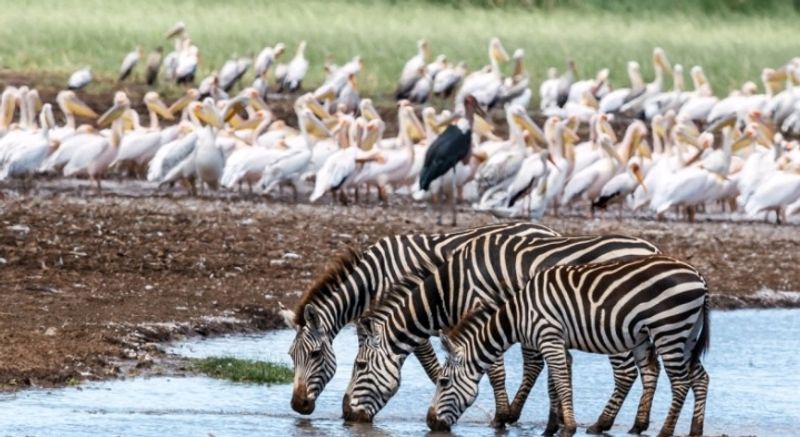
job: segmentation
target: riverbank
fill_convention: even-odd
[[[332,258],[347,246],[363,248],[382,237],[399,233],[445,231],[451,228],[435,226],[435,215],[423,206],[398,198],[385,208],[376,203],[346,207],[327,205],[291,204],[288,199],[246,199],[232,193],[201,199],[143,189],[127,181],[120,185],[108,184],[108,193],[101,196],[85,196],[75,189],[40,189],[37,194],[21,196],[9,191],[0,203],[0,272],[4,284],[0,304],[0,390],[67,385],[87,380],[111,378],[148,368],[161,353],[159,343],[199,335],[261,331],[283,326],[276,312],[278,301],[291,306]],[[631,218],[590,220],[575,214],[561,218],[547,217],[544,223],[565,234],[624,233],[650,239],[666,253],[685,259],[695,265],[708,279],[716,309],[800,307],[799,294],[780,290],[800,290],[800,259],[798,226],[777,226],[760,223],[707,221],[695,224],[642,220]],[[467,212],[460,214],[460,225],[471,226],[498,220],[486,214]]]

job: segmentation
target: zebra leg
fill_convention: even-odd
[[[601,434],[611,428],[620,409],[632,386],[636,379],[638,374],[634,357],[632,353],[624,353],[626,354],[614,355],[609,356],[609,360],[612,366],[614,377],[614,390],[606,406],[596,422],[587,428],[587,433],[594,434]]]
[[[415,349],[414,353],[428,376],[434,384],[436,384],[440,369],[440,365],[435,352],[429,339],[427,339]]]
[[[502,427],[508,422],[509,410],[508,397],[505,385],[505,374],[503,357],[501,356],[489,369],[488,376],[494,392],[496,409],[494,418],[492,422],[495,427]]]
[[[673,436],[676,425],[690,387],[688,363],[684,354],[675,352],[675,344],[684,345],[685,341],[662,345],[663,349],[659,347],[660,345],[656,340],[656,347],[663,361],[663,364],[671,384],[672,399],[669,411],[660,432],[657,437],[669,437]]]
[[[643,355],[637,358],[637,366],[641,374],[643,391],[642,391],[635,421],[633,426],[629,432],[635,434],[639,434],[645,431],[649,426],[652,404],[656,389],[658,377],[660,372],[660,365],[653,346],[649,345]]]
[[[553,384],[555,388],[563,416],[564,425],[560,435],[566,437],[574,435],[577,428],[573,407],[571,380],[569,368],[568,356],[563,339],[556,337],[552,337],[548,340],[545,340],[540,348],[548,367],[548,371],[552,376]]]
[[[695,401],[692,422],[691,421],[690,435],[695,436],[702,436],[703,434],[705,409],[709,382],[709,377],[701,363],[698,362],[692,365],[691,374],[691,387],[694,394]]]
[[[561,418],[561,411],[559,398],[553,378],[553,373],[548,369],[547,384],[548,382],[548,396],[550,404],[548,415],[548,420],[543,433],[544,436],[550,436],[554,435],[561,425],[563,421]]]
[[[548,371],[548,394],[550,405],[547,424],[545,428],[544,435],[554,435],[557,430],[564,424],[563,410],[559,398],[555,383],[553,379],[553,374]],[[570,388],[572,385],[571,373],[572,359],[571,355],[567,349],[565,349]]]
[[[508,419],[510,424],[518,421],[521,415],[523,407],[539,375],[544,367],[544,361],[542,356],[537,350],[524,346],[522,347],[523,365],[523,376],[522,381],[511,405]]]

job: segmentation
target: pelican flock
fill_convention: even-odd
[[[628,86],[612,90],[609,69],[602,69],[590,78],[579,79],[575,61],[570,59],[563,73],[552,67],[539,87],[539,110],[533,118],[527,109],[534,95],[522,48],[509,55],[499,38],[489,40],[487,65],[469,70],[463,62],[454,63],[443,53],[432,59],[428,40],[422,39],[398,76],[396,118],[386,119],[359,90],[359,76],[365,64],[359,55],[340,66],[326,58],[324,83],[306,90],[309,67],[306,41],[300,41],[288,63],[280,62],[287,48],[281,41],[265,47],[253,57],[234,56],[206,78],[196,78],[201,53],[190,37],[185,23],[179,22],[164,35],[175,44],[168,54],[160,46],[145,58],[140,46],[124,56],[117,81],[136,81],[136,66],[143,65],[142,81],[152,86],[159,79],[185,85],[185,94],[168,106],[156,91],[148,91],[141,100],[148,113],[139,115],[125,91],[117,91],[111,108],[98,115],[79,95],[93,81],[90,66],[76,71],[53,102],[42,104],[36,89],[8,86],[0,97],[0,181],[17,180],[26,190],[34,186],[37,173],[88,178],[97,191],[110,173],[150,181],[160,188],[179,184],[192,194],[213,190],[236,190],[275,197],[285,186],[314,203],[328,196],[339,202],[369,202],[372,189],[384,204],[393,196],[407,196],[415,201],[458,202],[501,216],[540,218],[546,213],[594,215],[610,206],[638,215],[697,217],[695,213],[713,209],[750,218],[774,217],[779,223],[800,212],[800,146],[792,137],[800,134],[800,57],[761,73],[760,86],[750,81],[725,96],[715,96],[701,65],[689,68],[690,86],[685,86],[683,65],[671,64],[664,49],[654,48],[651,60],[655,77],[648,83],[636,59],[627,63]],[[278,117],[266,100],[277,93],[294,93],[295,126]],[[450,108],[438,111],[429,103],[435,102]],[[64,121],[56,120],[54,108],[58,109]]]

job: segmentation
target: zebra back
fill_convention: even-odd
[[[550,237],[544,238],[488,235],[477,237],[456,251],[430,275],[420,282],[409,277],[395,285],[397,291],[390,293],[367,317],[376,318],[386,322],[388,326],[386,334],[394,338],[390,342],[396,353],[408,352],[416,347],[419,340],[436,334],[439,330],[454,326],[479,302],[495,307],[523,289],[533,273],[555,265],[578,264],[616,260],[625,260],[657,254],[659,250],[649,242],[638,238],[623,236]]]
[[[509,236],[534,236],[547,237],[559,234],[544,226],[522,222],[511,222],[475,227],[444,234],[412,234],[384,237],[361,253],[349,249],[341,256],[322,274],[317,279],[300,300],[294,310],[294,321],[297,326],[304,326],[303,314],[307,305],[313,304],[326,331],[335,336],[342,327],[362,314],[375,302],[381,301],[385,293],[391,289],[391,285],[410,276],[418,280],[428,275],[434,267],[442,263],[448,255],[478,236],[498,235]]]

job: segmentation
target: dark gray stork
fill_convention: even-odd
[[[420,173],[419,185],[421,190],[428,191],[432,182],[450,172],[452,176],[452,186],[451,199],[453,219],[451,225],[456,226],[456,165],[460,162],[467,163],[471,155],[473,117],[476,112],[481,115],[485,115],[474,96],[468,95],[464,100],[464,117],[455,124],[451,124],[429,147],[426,153],[423,167]],[[442,225],[442,209],[440,205],[437,223]],[[443,182],[440,186],[440,202],[443,202]]]

